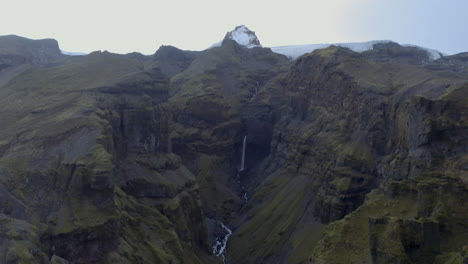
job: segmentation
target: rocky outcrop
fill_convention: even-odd
[[[33,40],[13,35],[0,36],[0,55],[2,58],[4,64],[0,68],[4,67],[7,64],[16,65],[20,63],[45,64],[52,62],[62,57],[57,41],[53,39]]]
[[[53,39],[33,40],[13,35],[8,35],[4,36],[0,36],[0,87],[6,84],[17,75],[34,66],[47,65],[54,63],[64,58],[59,48],[57,41]]]
[[[462,251],[466,240],[464,233],[466,228],[462,223],[465,217],[461,206],[466,198],[466,186],[459,178],[446,175],[432,175],[424,174],[410,180],[392,181],[368,195],[365,204],[342,220],[332,223],[327,227],[322,240],[316,248],[312,263],[327,263],[331,261],[339,263],[347,261],[356,262],[361,261],[365,263],[444,263],[450,256]]]
[[[426,64],[430,63],[433,59],[428,51],[422,48],[409,46],[402,46],[397,43],[393,42],[387,42],[385,43],[378,43],[373,45],[373,49],[363,52],[362,55],[368,59],[388,63],[401,63],[417,65]]]

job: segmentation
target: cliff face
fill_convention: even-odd
[[[75,58],[55,66],[39,68],[23,73],[1,89],[1,156],[0,165],[2,234],[0,255],[1,263],[49,263],[53,256],[56,262],[59,256],[71,263],[205,263],[218,261],[210,256],[210,244],[195,176],[182,163],[178,156],[169,152],[169,114],[165,105],[168,99],[169,79],[158,70],[143,71],[142,64],[118,55],[103,53],[95,53],[85,57]]]
[[[463,223],[466,215],[461,207],[450,206],[451,200],[458,205],[466,204],[466,171],[460,166],[466,158],[466,114],[467,76],[448,69],[438,70],[407,63],[406,58],[400,61],[399,57],[392,54],[393,63],[382,62],[386,51],[377,49],[370,53],[361,55],[342,48],[330,47],[299,58],[283,80],[287,107],[282,112],[274,129],[270,156],[246,176],[263,174],[266,179],[260,187],[253,188],[254,195],[235,222],[238,227],[231,240],[230,251],[234,263],[296,263],[300,262],[323,263],[428,263],[446,258],[440,255],[460,251],[466,242],[466,235],[455,236],[451,234],[466,234],[466,227]],[[442,211],[462,218],[439,219]],[[323,230],[323,225],[333,222]]]
[[[372,51],[356,53],[344,48],[332,47],[307,54],[292,62],[266,48],[246,48],[227,38],[220,46],[200,52],[189,52],[163,46],[151,57],[136,54],[122,55],[98,52],[82,57],[63,57],[52,52],[37,60],[20,61],[5,68],[19,71],[0,71],[0,115],[0,263],[222,263],[211,252],[215,237],[219,232],[212,223],[222,221],[234,231],[227,245],[227,263],[462,263],[466,261],[468,153],[467,131],[468,85],[465,55],[461,54],[431,61],[426,52],[392,43],[376,45]],[[16,54],[0,40],[0,59]],[[239,171],[244,138],[246,139],[245,170]],[[33,47],[33,54],[40,53],[38,47]]]

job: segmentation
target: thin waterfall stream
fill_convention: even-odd
[[[245,169],[245,156],[246,144],[247,136],[244,136],[243,143],[242,155],[241,160],[241,166],[240,171],[246,170]]]
[[[239,184],[241,184],[241,180],[240,173],[241,172],[245,170],[245,159],[247,140],[247,136],[244,136],[243,140],[243,144],[241,162],[241,167],[238,173],[237,174],[237,179]],[[244,203],[246,203],[248,202],[248,198],[246,190],[244,185],[242,185],[241,187],[242,197],[243,201],[244,199]]]

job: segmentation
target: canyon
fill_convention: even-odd
[[[0,36],[0,264],[54,264],[239,263],[299,264],[314,263],[431,263],[438,264],[467,263],[468,256],[468,53],[436,57],[426,49],[390,42],[372,42],[369,49],[357,52],[348,47],[330,45],[292,58],[261,46],[254,33],[242,26],[228,33],[222,41],[203,51],[184,51],[171,46],[162,46],[150,57],[138,53],[120,54],[98,51],[82,56],[63,55],[56,40],[32,40],[16,36]]]

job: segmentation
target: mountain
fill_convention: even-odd
[[[170,46],[162,46],[152,55],[95,52],[82,56],[64,56],[55,40],[30,40],[15,36],[0,37],[0,240],[0,263],[13,264],[69,264],[235,263],[348,263],[463,264],[468,261],[468,124],[468,52],[433,59],[426,49],[385,41],[358,44],[321,46],[292,60],[272,49],[262,47],[255,34],[243,25],[226,34],[222,42],[204,51],[186,51]]]

